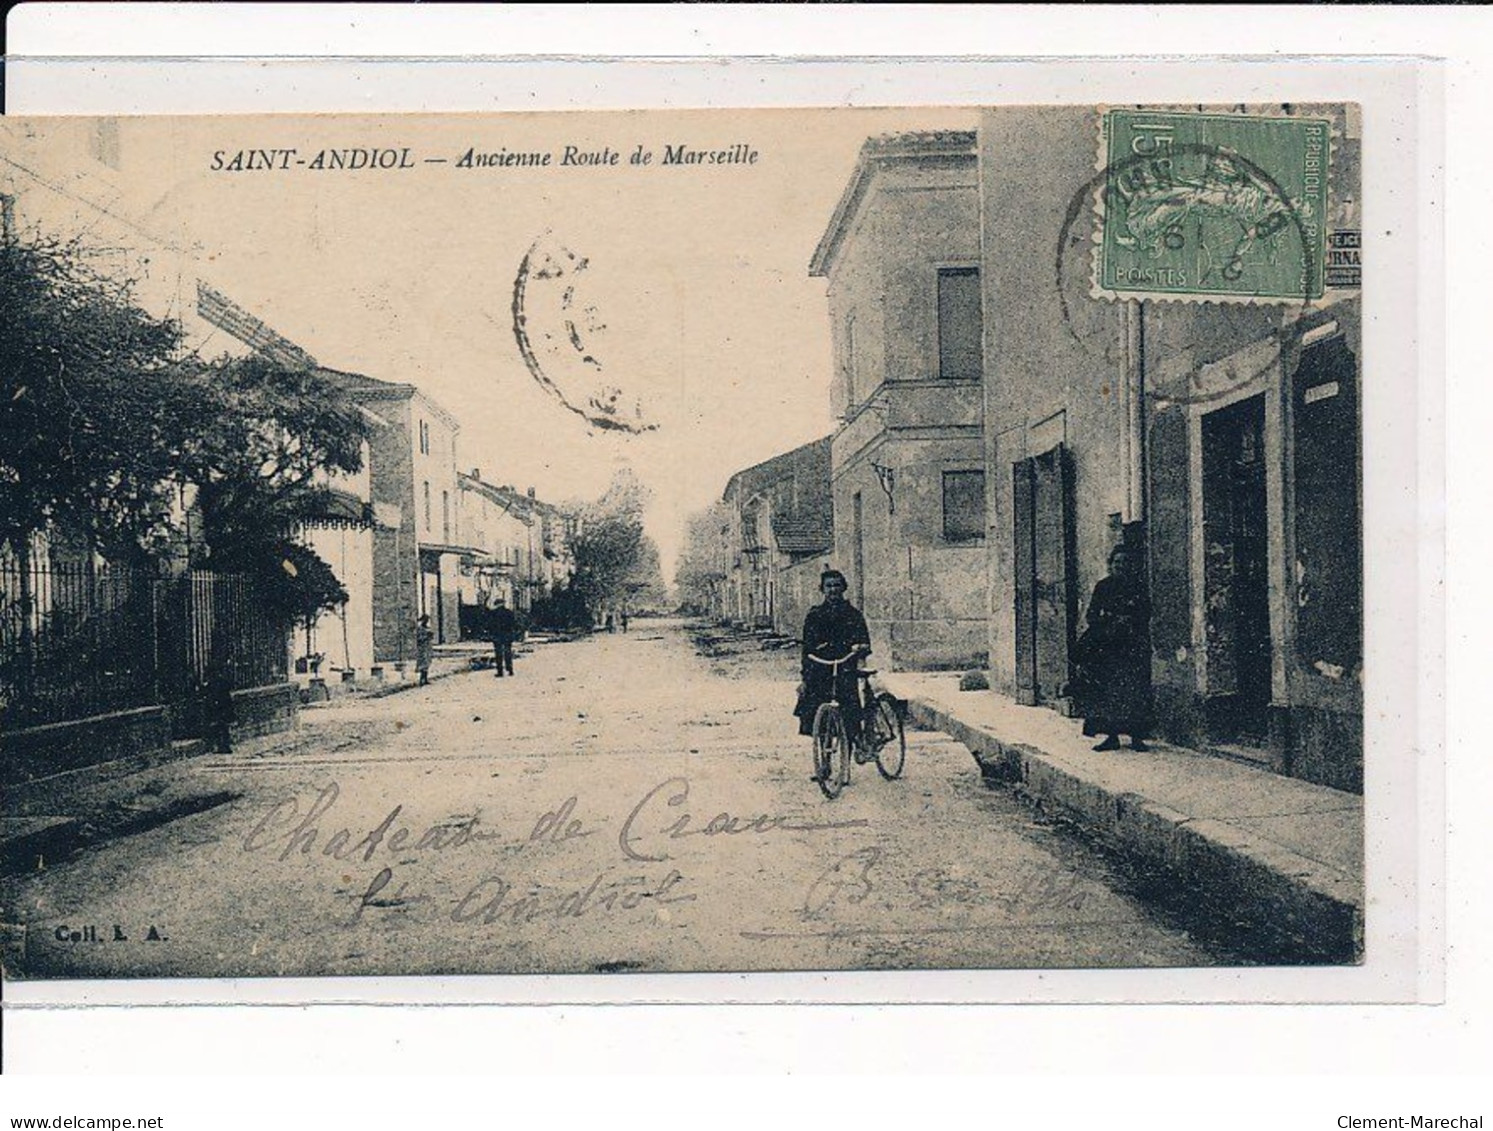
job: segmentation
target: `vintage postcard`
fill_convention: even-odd
[[[1360,107],[1339,102],[384,116],[0,119],[0,656],[4,973],[13,983],[59,979],[1342,966],[1365,961],[1365,722],[1361,145]]]

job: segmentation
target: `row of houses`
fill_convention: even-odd
[[[318,367],[319,374],[358,403],[371,429],[362,471],[328,480],[334,502],[327,514],[303,527],[302,539],[330,564],[350,593],[348,603],[302,629],[301,660],[319,657],[329,670],[356,674],[385,674],[385,665],[405,665],[414,659],[414,636],[418,617],[427,616],[436,644],[484,636],[484,615],[499,600],[523,614],[569,579],[575,569],[569,548],[569,520],[559,507],[536,497],[536,492],[485,480],[480,467],[459,471],[460,422],[454,414],[415,385]]]
[[[284,667],[307,675],[341,673],[343,679],[392,674],[391,668],[414,661],[417,618],[428,615],[437,644],[483,633],[483,613],[499,598],[524,613],[573,573],[566,518],[558,507],[462,461],[459,417],[419,388],[420,374],[394,381],[332,369],[204,280],[212,254],[192,240],[175,200],[155,177],[129,176],[132,162],[152,162],[149,151],[135,151],[129,119],[74,119],[51,122],[43,133],[25,125],[6,129],[0,149],[0,210],[7,240],[25,231],[76,244],[100,272],[131,280],[136,301],[157,315],[173,317],[182,327],[185,349],[204,357],[262,354],[285,366],[308,370],[357,404],[368,432],[359,473],[321,477],[329,497],[322,513],[307,520],[296,536],[328,563],[350,596],[345,605],[293,630],[285,646]],[[10,601],[6,609],[27,608],[27,624],[48,620],[52,578],[83,576],[97,589],[97,562],[77,560],[64,530],[39,533],[31,560],[39,565],[25,601]],[[172,571],[180,574],[190,558],[195,516],[191,487],[181,493]]]
[[[838,424],[830,437],[735,474],[708,523],[719,538],[714,614],[796,635],[808,584],[826,564],[843,569],[871,628],[879,662],[903,669],[985,669],[995,693],[1063,712],[1086,601],[1122,541],[1144,554],[1151,596],[1151,672],[1159,727],[1166,738],[1344,789],[1361,790],[1363,734],[1359,295],[1356,278],[1329,276],[1326,294],[1311,303],[1124,301],[1096,294],[1091,266],[1095,175],[1102,111],[1084,106],[987,109],[975,131],[915,133],[869,139],[811,260],[810,274],[825,279],[835,351],[829,398]],[[1357,240],[1357,129],[1333,110],[1330,199],[1338,210],[1320,219],[1333,243]]]

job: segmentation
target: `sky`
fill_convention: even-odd
[[[967,108],[910,110],[658,111],[510,115],[133,118],[120,121],[118,171],[106,169],[75,144],[77,134],[39,120],[26,124],[30,146],[47,154],[48,175],[191,255],[187,268],[329,366],[416,385],[460,420],[458,465],[555,501],[598,496],[619,467],[630,466],[654,494],[646,519],[670,578],[687,517],[717,499],[733,472],[829,433],[831,352],[825,280],[809,277],[808,264],[869,136],[912,129],[973,128],[976,111]],[[527,279],[525,317],[540,368],[577,402],[599,383],[616,390],[626,416],[652,426],[639,433],[593,426],[545,389],[526,364],[513,331],[515,278],[535,242],[531,263],[564,263],[563,277]],[[319,151],[352,148],[408,151],[395,169],[313,169]],[[756,157],[755,162],[663,165],[666,145]],[[550,153],[550,165],[457,166],[469,148],[479,153]],[[567,145],[581,153],[616,152],[617,165],[562,165]],[[291,150],[251,169],[231,168],[241,151]],[[629,160],[639,146],[654,156],[647,166]]]

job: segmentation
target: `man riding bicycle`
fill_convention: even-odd
[[[864,615],[845,599],[847,583],[841,571],[830,569],[822,572],[820,586],[825,600],[808,611],[802,630],[801,681],[795,713],[799,720],[799,734],[812,736],[814,718],[819,706],[833,698],[841,704],[853,733],[859,734],[865,717],[858,675],[860,659],[871,651],[870,636]],[[853,651],[857,653],[848,663],[839,665],[836,676],[832,667],[814,661],[813,656],[826,661],[840,659]]]

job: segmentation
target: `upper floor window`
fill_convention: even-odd
[[[943,523],[944,537],[951,541],[964,541],[983,538],[985,529],[985,473],[979,469],[943,472]]]
[[[424,527],[428,533],[432,528],[431,489],[429,481],[423,481],[423,499]]]
[[[975,267],[939,268],[937,280],[938,360],[940,378],[954,380],[979,380],[982,376],[982,307],[979,269]]]
[[[452,542],[451,529],[451,516],[449,491],[442,490],[443,541],[448,544]]]
[[[428,422],[420,419],[418,427],[418,438],[419,450],[422,455],[426,455],[430,454],[430,432]]]
[[[0,193],[0,236],[6,244],[10,244],[16,238],[15,213],[15,198],[8,194]]]

